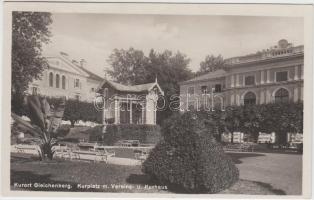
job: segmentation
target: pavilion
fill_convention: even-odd
[[[99,86],[96,91],[102,98],[103,106],[103,123],[106,124],[114,123],[115,124],[156,124],[156,119],[157,101],[159,97],[164,95],[163,91],[160,87],[158,83],[156,78],[155,82],[151,83],[136,85],[124,85],[114,82],[110,80],[104,80]]]

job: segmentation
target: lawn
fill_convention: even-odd
[[[49,162],[38,162],[35,158],[25,157],[16,154],[11,156],[11,190],[47,190],[58,191],[111,192],[124,192],[133,193],[138,192],[143,193],[166,193],[173,192],[168,190],[163,186],[151,181],[149,177],[141,172],[141,166],[123,166],[89,162],[56,160]],[[254,194],[258,195],[285,194],[285,192],[279,189],[273,188],[272,185],[258,181],[246,180],[242,179],[230,188],[220,193],[225,194]],[[252,158],[257,156],[264,157],[259,155],[254,155],[246,156],[242,154],[234,154],[233,157],[235,162],[241,164],[241,160],[245,158]],[[60,185],[68,185],[69,187],[54,189],[56,188],[46,187],[48,183]],[[18,187],[17,183],[22,184],[32,183],[32,187]],[[42,187],[34,187],[35,183],[47,184]]]

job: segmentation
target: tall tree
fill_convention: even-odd
[[[197,75],[200,75],[206,73],[215,71],[219,69],[223,69],[225,65],[225,61],[221,55],[216,56],[212,55],[207,55],[205,59],[205,60],[200,63],[200,68],[198,72],[197,71]]]
[[[12,31],[12,55],[11,59],[12,67],[12,86],[11,90],[12,94],[12,109],[18,113],[19,113],[24,93],[28,88],[29,83],[34,79],[39,79],[44,67],[47,63],[45,58],[41,56],[42,50],[42,44],[48,43],[51,33],[48,26],[52,23],[51,14],[42,12],[13,12]]]
[[[133,48],[129,48],[128,50],[120,49],[114,49],[112,54],[109,57],[108,62],[111,66],[113,68],[109,70],[106,70],[107,73],[118,82],[124,84],[129,84],[131,85],[136,84],[140,84],[144,82],[145,82],[146,76],[146,68],[148,64],[148,59],[141,50],[137,50]]]
[[[172,115],[174,112],[174,110],[170,108],[169,104],[172,102],[172,107],[179,107],[179,105],[174,105],[175,102],[179,102],[178,100],[178,96],[180,92],[179,82],[186,80],[193,77],[193,74],[189,68],[190,59],[185,55],[180,52],[172,53],[171,51],[167,50],[161,53],[157,53],[152,49],[149,54],[149,62],[148,71],[147,82],[151,82],[157,77],[159,83],[161,87],[165,92],[164,101],[159,101],[158,103],[160,108],[164,104],[165,109],[157,112],[157,123],[161,123],[165,119]]]

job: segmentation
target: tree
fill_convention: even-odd
[[[179,107],[179,105],[174,105],[177,102],[179,102],[177,97],[178,97],[180,93],[180,89],[179,82],[192,78],[193,74],[189,68],[190,59],[185,55],[180,52],[173,54],[171,51],[167,50],[161,53],[157,53],[152,49],[149,54],[148,74],[146,78],[146,82],[153,82],[157,76],[158,82],[165,93],[165,101],[159,101],[158,104],[160,108],[165,103],[165,110],[159,111],[157,113],[157,123],[160,124],[165,119],[172,115],[175,111],[171,109],[169,105],[172,101],[174,107]]]
[[[27,114],[31,121],[31,125],[20,117],[12,112],[11,116],[19,126],[24,128],[23,132],[28,132],[35,136],[40,138],[41,142],[39,146],[39,155],[42,160],[47,158],[51,160],[54,154],[53,147],[57,144],[56,137],[57,131],[60,126],[64,112],[65,106],[65,99],[61,99],[58,105],[53,106],[48,103],[47,99],[42,97],[36,96],[27,96],[27,106],[28,110]]]
[[[225,66],[225,61],[221,55],[218,55],[217,57],[213,55],[207,55],[205,59],[205,60],[200,63],[200,68],[198,72],[195,74],[200,75],[206,73],[215,71],[219,69],[223,69]]]
[[[12,27],[12,54],[11,58],[12,68],[12,85],[11,89],[12,95],[12,110],[19,114],[21,113],[21,107],[23,99],[24,93],[28,88],[29,83],[35,79],[39,79],[43,70],[44,66],[48,64],[45,58],[41,56],[42,48],[42,44],[48,43],[51,35],[49,28],[49,26],[52,22],[51,15],[50,13],[38,12],[19,12],[15,11],[17,12],[13,12]]]
[[[139,84],[144,82],[146,78],[147,72],[146,68],[148,64],[148,59],[141,50],[136,50],[133,48],[129,48],[128,50],[120,49],[114,49],[112,54],[109,56],[108,63],[111,65],[112,69],[110,70],[106,70],[106,72],[118,82],[124,84],[133,85],[135,84]]]
[[[288,103],[276,103],[261,105],[261,111],[263,118],[261,125],[261,132],[269,133],[276,132],[276,143],[283,144],[287,144],[287,133],[303,133],[303,103],[299,102],[295,103],[290,102]]]

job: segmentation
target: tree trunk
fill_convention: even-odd
[[[281,133],[276,133],[276,143],[279,144],[283,145],[287,143],[287,133],[283,132],[279,132]]]
[[[54,154],[52,150],[52,146],[50,144],[46,143],[40,145],[41,155],[40,154],[41,160],[52,160],[53,158],[53,154]]]
[[[75,124],[75,120],[70,120],[71,124],[72,129],[73,128]]]

